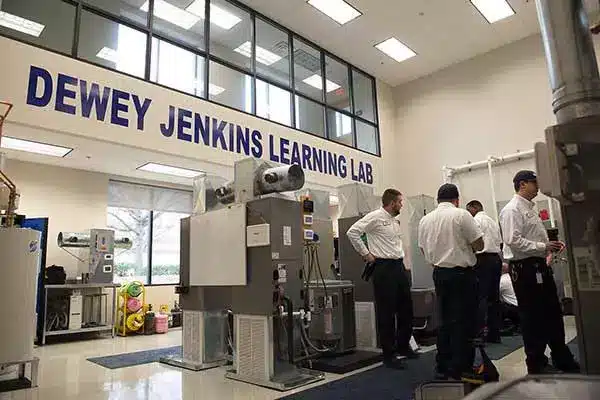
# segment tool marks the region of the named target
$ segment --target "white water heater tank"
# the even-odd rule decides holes
[[[30,360],[33,356],[33,345],[35,333],[35,306],[38,268],[40,252],[40,232],[31,229],[15,228],[0,228],[0,305],[2,305],[2,317],[3,321],[0,325],[0,363]]]

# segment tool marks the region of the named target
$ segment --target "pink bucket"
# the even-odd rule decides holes
[[[167,333],[168,331],[168,316],[163,314],[157,314],[155,317],[155,332],[158,333]]]

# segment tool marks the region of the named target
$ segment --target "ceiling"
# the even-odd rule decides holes
[[[245,4],[295,32],[313,41],[336,55],[394,86],[425,76],[450,65],[463,61],[539,32],[537,17],[534,0],[508,0],[517,14],[493,24],[489,24],[468,0],[345,0],[362,12],[362,16],[341,26],[302,0],[240,0]],[[417,53],[417,57],[398,63],[376,49],[374,45],[392,36],[396,37]],[[598,9],[598,0],[584,0],[588,8]]]

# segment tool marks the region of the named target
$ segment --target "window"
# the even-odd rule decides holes
[[[211,0],[210,13],[210,53],[215,56],[221,59],[251,72],[252,62],[252,20],[249,13],[223,0]]]
[[[355,115],[371,122],[375,122],[374,86],[373,79],[353,69],[352,75],[353,83],[353,94],[355,111]]]
[[[139,31],[96,15],[84,10],[82,14],[79,40],[78,57],[126,73],[139,77],[144,77],[145,73],[146,40],[147,35]]]
[[[324,110],[324,106],[300,96],[296,95],[295,114],[296,128],[300,130],[314,134],[325,138]]]
[[[83,0],[86,4],[105,11],[119,17],[133,22],[141,26],[147,26],[148,21],[147,8],[148,7],[147,0]]]
[[[357,148],[375,155],[379,154],[378,137],[377,130],[375,126],[356,120],[356,134]]]
[[[134,280],[138,280],[146,284],[175,284],[179,282],[180,252],[180,220],[190,215],[192,208],[192,192],[113,181],[109,182],[109,206],[107,210],[107,226],[115,231],[117,235],[126,235],[133,240],[133,247],[128,250],[115,250],[115,283]]]
[[[288,34],[285,32],[265,22],[260,19],[256,19],[256,63],[257,75],[265,77],[270,80],[280,83],[286,86],[290,86],[290,68],[289,53]]]
[[[351,111],[349,84],[349,74],[348,66],[328,56],[325,56],[326,68],[326,94],[327,104],[336,108],[348,111]]]
[[[318,101],[323,101],[323,76],[321,66],[321,54],[319,50],[294,37],[293,42],[293,51],[294,73],[295,87],[297,91]]]
[[[168,212],[153,212],[152,261],[151,275],[153,284],[175,284],[179,283],[180,277],[179,273],[180,261],[180,220],[189,216],[189,214]]]
[[[115,269],[114,282],[119,283],[135,280],[140,281],[145,284],[149,284],[148,264],[149,260],[148,254],[150,239],[151,211],[131,208],[113,207],[108,207],[107,228],[115,230],[115,235],[124,236],[131,239],[133,245],[131,249],[125,250],[115,249]]]
[[[203,57],[159,39],[153,38],[152,45],[152,57],[150,77],[151,81],[200,97],[204,97],[205,58]]]
[[[49,48],[67,54],[71,54],[73,45],[73,34],[75,23],[75,7],[59,0],[46,0],[42,1],[30,0],[1,0],[0,5],[0,33],[9,36],[31,43]]]
[[[369,153],[380,155],[379,130],[377,118],[376,83],[374,78],[251,9],[238,0],[0,0],[0,35],[37,45],[101,66],[153,82],[189,95],[201,98]]]
[[[212,101],[243,111],[250,113],[252,112],[252,80],[251,76],[239,72],[224,66],[216,62],[211,61],[209,70],[210,74],[209,97]]]
[[[257,79],[256,84],[256,115],[289,126],[291,125],[291,94],[287,91],[278,87]]]
[[[206,50],[205,35],[205,0],[154,0],[153,20],[153,30],[161,35],[184,43],[189,46],[199,50]],[[148,0],[144,0],[144,9],[148,12]]]
[[[329,133],[329,139],[352,147],[354,143],[353,137],[352,118],[347,115],[337,111],[328,109],[327,112],[327,121]]]

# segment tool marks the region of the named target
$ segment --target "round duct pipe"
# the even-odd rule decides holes
[[[552,107],[558,122],[562,123],[577,118],[595,115],[600,115],[600,78],[587,15],[582,0],[536,0],[537,10],[548,67],[553,95]]]
[[[301,166],[297,165],[291,165],[272,168],[268,168],[259,173],[257,185],[257,194],[260,195],[298,190],[304,186],[305,180],[305,175]]]
[[[91,239],[89,233],[59,232],[57,239],[57,244],[59,248],[89,248]],[[129,249],[133,246],[132,240],[128,237],[115,237],[114,242],[114,247],[121,249]]]

